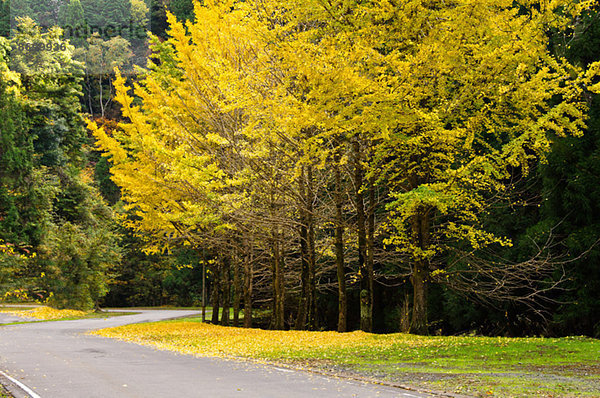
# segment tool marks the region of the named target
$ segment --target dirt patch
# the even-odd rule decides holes
[[[600,364],[580,364],[551,365],[537,366],[530,366],[518,368],[535,373],[556,374],[583,377],[600,377]]]
[[[498,390],[492,395],[505,396],[512,396],[511,393],[501,393],[505,385],[520,385],[530,389],[532,394],[559,397],[569,397],[581,395],[592,396],[600,396],[600,389],[594,378],[600,372],[600,365],[573,365],[538,367],[524,367],[505,372],[492,370],[488,372],[476,373],[466,371],[453,373],[410,371],[429,364],[425,363],[399,363],[380,365],[375,364],[355,366],[334,364],[330,361],[314,360],[312,361],[289,361],[287,365],[319,372],[329,375],[392,385],[423,392],[431,392],[444,396],[460,396],[464,394],[483,395],[489,395],[487,389],[493,387]],[[548,390],[544,392],[535,386],[547,386]],[[573,390],[579,393],[574,395]]]

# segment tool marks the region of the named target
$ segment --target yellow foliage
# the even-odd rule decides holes
[[[25,250],[23,252],[19,253],[15,246],[11,244],[0,239],[0,255],[5,255],[21,259],[34,258],[36,257],[36,253]]]
[[[299,190],[305,168],[324,170],[361,154],[366,181],[383,186],[388,243],[411,261],[429,265],[457,246],[477,250],[493,245],[509,246],[510,240],[486,231],[480,220],[490,204],[508,190],[516,172],[526,176],[534,162],[544,159],[554,136],[581,136],[587,110],[584,94],[588,88],[599,90],[594,81],[600,70],[598,64],[586,72],[549,52],[547,30],[566,25],[593,3],[568,0],[527,0],[524,13],[509,0],[402,1],[400,6],[385,0],[338,2],[273,0],[195,2],[195,23],[182,24],[169,14],[169,40],[154,45],[155,55],[161,60],[132,89],[118,72],[114,87],[125,120],[111,136],[92,122],[88,123],[100,149],[110,157],[114,182],[122,189],[124,200],[136,216],[126,223],[153,238],[152,251],[168,250],[171,244],[198,244],[235,229],[246,231],[267,227],[276,234],[279,228],[297,223]],[[253,235],[265,237],[265,229]]]
[[[225,327],[202,323],[182,322],[171,322],[156,324],[138,324],[99,330],[91,333],[100,336],[119,339],[155,347],[161,349],[202,356],[267,358],[275,355],[285,357],[294,353],[327,350],[358,350],[362,347],[368,346],[370,350],[383,349],[393,344],[399,344],[407,348],[435,344],[435,339],[405,334],[378,335],[357,331],[348,333],[297,331],[279,331]]]
[[[41,306],[30,310],[13,311],[15,310],[7,311],[0,311],[1,312],[9,313],[13,315],[22,317],[27,318],[34,318],[40,320],[58,320],[66,318],[78,317],[82,317],[88,314],[82,311],[76,310],[67,310],[69,309],[60,310],[45,306]]]

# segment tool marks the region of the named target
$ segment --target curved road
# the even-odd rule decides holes
[[[428,395],[394,388],[323,376],[306,372],[283,369],[274,366],[212,358],[202,358],[157,350],[139,345],[84,334],[91,330],[140,322],[155,321],[197,314],[193,311],[161,310],[143,310],[139,314],[101,319],[33,323],[7,326],[0,326],[0,370],[20,382],[42,398],[104,398],[137,397],[141,398],[202,397],[286,398],[305,397],[424,397]],[[7,316],[0,313],[0,323],[7,322]]]

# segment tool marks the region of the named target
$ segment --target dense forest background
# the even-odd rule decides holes
[[[443,334],[476,333],[492,335],[586,335],[600,338],[600,159],[600,103],[598,95],[585,91],[588,118],[582,136],[552,136],[547,158],[528,161],[528,173],[517,167],[504,179],[511,192],[490,204],[478,219],[480,228],[511,240],[513,245],[491,245],[476,257],[490,269],[521,275],[517,285],[508,291],[474,289],[491,281],[487,273],[452,283],[443,270],[468,266],[448,250],[424,279],[427,284],[426,325],[415,330],[410,321],[414,306],[415,266],[409,256],[394,248],[392,225],[386,219],[392,207],[390,185],[376,183],[382,159],[389,165],[399,156],[393,144],[378,153],[367,140],[352,139],[327,155],[330,168],[307,162],[278,174],[289,165],[281,153],[268,158],[273,169],[246,159],[255,174],[244,180],[257,191],[231,216],[220,219],[225,230],[207,231],[170,220],[176,232],[144,226],[144,217],[112,179],[111,160],[99,151],[84,119],[94,120],[110,136],[121,128],[118,122],[129,122],[115,98],[115,66],[121,70],[127,86],[147,76],[137,68],[152,59],[154,73],[177,75],[166,9],[170,10],[178,21],[195,21],[194,4],[187,0],[53,0],[49,1],[1,0],[0,41],[0,292],[6,300],[40,300],[59,307],[90,309],[109,306],[206,305],[224,308],[221,320],[215,310],[212,322],[238,325],[241,310],[253,312],[255,326],[277,328],[363,330],[379,332],[412,331]],[[600,9],[591,7],[573,19],[563,18],[567,26],[547,28],[547,51],[584,70],[600,59]],[[76,35],[76,27],[103,26],[95,35]],[[153,33],[152,40],[134,33],[140,27]],[[123,27],[121,35],[107,32],[106,26]],[[231,168],[240,166],[242,160],[228,156]],[[523,15],[531,11],[515,3]],[[307,129],[302,133],[311,137],[318,134]],[[188,231],[177,235],[178,226]],[[197,225],[207,222],[198,216]],[[328,145],[325,138],[316,144]]]

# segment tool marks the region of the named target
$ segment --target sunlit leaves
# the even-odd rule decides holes
[[[582,359],[590,360],[599,353],[600,345],[592,339],[578,338],[555,339],[453,336],[434,336],[428,337],[405,334],[372,334],[359,331],[349,333],[294,331],[273,331],[227,327],[194,322],[171,321],[151,324],[137,324],[100,330],[91,333],[98,335],[147,345],[161,349],[202,356],[229,357],[282,360],[296,359],[301,361],[322,360],[332,360],[338,363],[401,362],[436,361],[456,365],[463,361],[471,361],[467,368],[472,371],[473,360],[487,358],[487,365],[497,366],[503,363],[508,366],[517,361],[535,363],[547,361],[560,364],[566,360],[560,353],[567,349]],[[544,351],[539,350],[543,345]]]
[[[87,313],[83,311],[75,310],[68,310],[66,309],[60,310],[45,306],[29,309],[4,311],[0,310],[0,312],[10,313],[10,314],[25,318],[33,318],[39,320],[58,320],[67,318],[82,317],[86,315]]]

